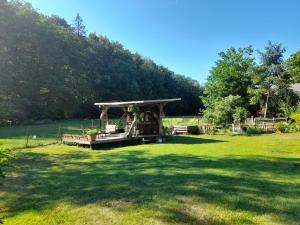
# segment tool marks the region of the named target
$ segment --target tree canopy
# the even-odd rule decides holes
[[[203,111],[205,120],[219,124],[224,124],[243,119],[248,115],[259,116],[289,116],[296,105],[299,98],[292,90],[290,86],[295,82],[299,81],[300,55],[298,51],[290,56],[289,60],[284,60],[284,55],[285,49],[281,43],[273,43],[269,41],[262,52],[259,51],[260,60],[256,60],[253,56],[253,50],[251,46],[243,48],[231,48],[224,52],[219,53],[219,58],[211,70],[204,88],[204,95],[202,99],[206,109]]]
[[[68,24],[64,19],[54,15],[46,16],[39,13],[27,2],[0,0],[0,113],[1,123],[8,121],[19,122],[27,120],[77,118],[98,116],[98,112],[93,106],[93,102],[166,98],[181,97],[183,102],[171,104],[167,111],[168,114],[196,114],[201,106],[199,99],[201,88],[197,82],[188,77],[176,74],[168,69],[137,53],[133,53],[123,47],[120,43],[111,41],[106,37],[93,33],[87,34],[81,17],[77,14],[72,25]]]
[[[294,53],[293,53],[287,61],[288,71],[290,75],[291,73],[292,78],[294,82],[300,82],[300,49],[299,49]]]

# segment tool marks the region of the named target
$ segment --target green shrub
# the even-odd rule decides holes
[[[4,177],[4,173],[3,169],[9,165],[9,161],[12,156],[9,150],[5,149],[0,147],[0,177]]]
[[[289,130],[289,124],[285,122],[278,122],[274,124],[274,126],[277,132],[284,133],[288,132]]]
[[[217,133],[218,129],[217,130],[216,126],[210,125],[211,126],[207,126],[206,129],[203,130],[203,131],[205,134],[214,135]]]
[[[300,123],[300,113],[293,113],[291,116],[291,120],[292,118],[295,122]]]
[[[246,130],[246,134],[249,135],[255,135],[263,133],[262,132],[256,128],[254,127],[247,127]]]
[[[288,131],[291,132],[300,132],[300,123],[292,123],[288,125]]]
[[[98,134],[98,130],[96,129],[91,129],[87,131],[86,134],[89,135],[97,135]]]

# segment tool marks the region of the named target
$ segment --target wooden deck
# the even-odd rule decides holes
[[[101,135],[97,135],[96,139],[95,141],[91,141],[86,138],[82,137],[75,138],[77,137],[75,135],[73,138],[69,137],[64,137],[63,140],[64,143],[74,144],[81,145],[87,145],[91,146],[100,144],[111,143],[115,143],[129,141],[136,141],[146,139],[156,138],[163,137],[160,135],[156,135],[158,134],[152,135],[141,135],[133,137],[128,137],[123,133],[121,134]]]

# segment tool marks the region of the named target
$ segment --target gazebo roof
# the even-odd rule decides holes
[[[110,102],[96,103],[93,105],[98,105],[99,107],[103,106],[116,107],[120,107],[134,105],[143,105],[154,104],[165,103],[177,101],[181,100],[181,98],[175,98],[171,99],[165,99],[147,100],[134,101],[118,102]]]

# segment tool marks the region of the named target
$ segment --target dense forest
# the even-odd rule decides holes
[[[77,14],[72,25],[58,16],[45,16],[38,12],[27,2],[0,0],[0,122],[4,124],[10,121],[14,123],[44,119],[84,118],[98,116],[98,111],[93,106],[93,102],[151,99],[182,97],[182,102],[169,105],[167,113],[171,115],[178,115],[197,114],[201,105],[199,97],[201,90],[198,82],[185,76],[179,75],[145,57],[124,48],[120,43],[111,41],[107,38],[93,33],[87,34],[81,17]]]

